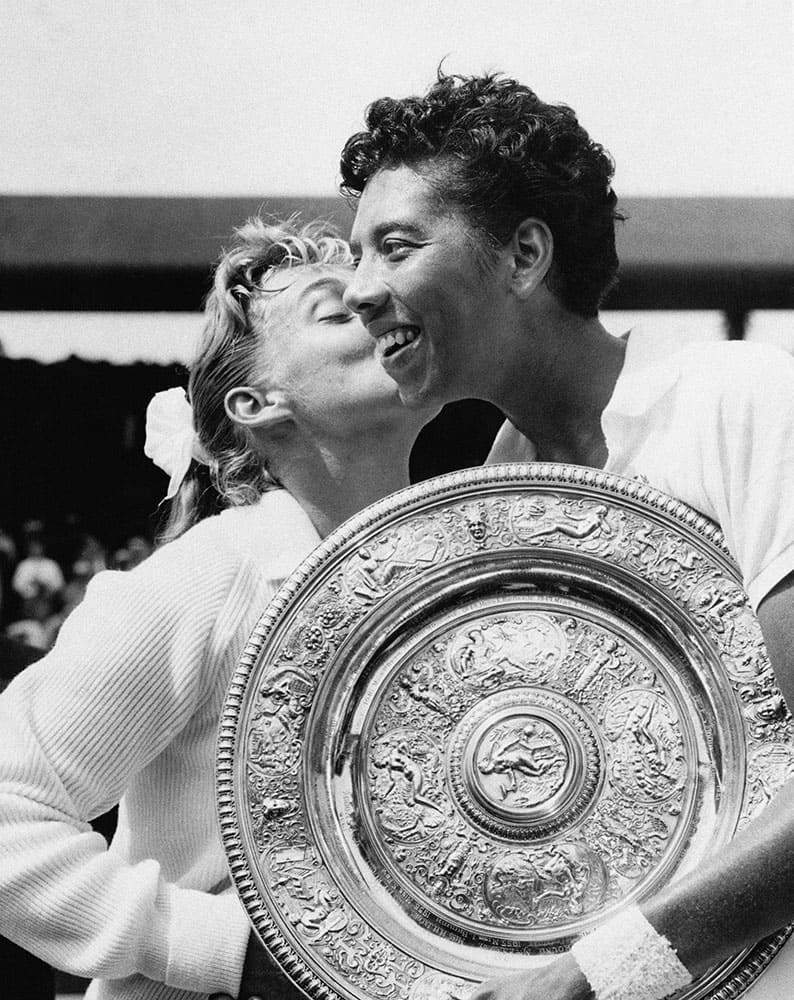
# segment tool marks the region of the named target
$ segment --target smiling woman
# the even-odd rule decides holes
[[[746,344],[703,343],[661,357],[641,329],[616,337],[600,322],[599,305],[616,278],[615,221],[620,218],[611,184],[613,163],[565,105],[544,103],[527,85],[498,75],[452,76],[442,73],[420,97],[378,99],[367,109],[366,130],[350,137],[342,153],[343,184],[359,201],[352,239],[360,246],[360,265],[345,297],[378,339],[410,325],[419,336],[381,358],[409,404],[474,396],[492,401],[508,418],[489,457],[492,462],[538,461],[590,468],[636,479],[683,501],[720,525],[758,617],[781,691],[794,706],[794,517],[794,452],[792,448],[794,363],[783,351]],[[471,1000],[519,1000],[627,996],[657,1000],[792,920],[794,891],[794,782],[788,782],[767,811],[696,872],[645,898],[593,932],[593,938],[535,973],[486,981]],[[767,889],[772,877],[780,890],[772,899]],[[679,247],[682,234],[668,224]]]
[[[402,397],[408,405],[427,405],[428,399],[437,403],[469,397],[482,399],[483,376],[498,364],[499,297],[494,294],[494,282],[484,279],[495,272],[495,262],[483,251],[482,240],[477,238],[475,228],[461,213],[450,213],[439,200],[435,180],[424,172],[405,165],[376,171],[362,191],[350,240],[360,261],[344,298],[348,306],[359,313],[376,342],[385,369],[399,384]]]

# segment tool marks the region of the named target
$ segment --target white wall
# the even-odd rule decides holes
[[[502,69],[534,87],[543,98],[571,103],[590,132],[610,149],[618,163],[616,189],[623,195],[696,194],[794,196],[794,68],[791,0],[502,0],[497,4],[464,0],[161,0],[4,0],[0,42],[0,193],[301,195],[334,193],[340,145],[361,124],[364,106],[375,97],[423,91],[443,56],[447,70],[462,72]]]

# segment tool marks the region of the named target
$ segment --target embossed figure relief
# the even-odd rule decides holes
[[[487,902],[495,917],[509,925],[525,926],[540,923],[553,924],[590,911],[602,903],[607,879],[606,869],[600,857],[582,843],[564,841],[528,851],[515,851],[503,854],[488,872],[485,888]]]
[[[581,667],[571,689],[571,695],[581,701],[590,699],[597,700],[603,697],[606,692],[622,685],[638,668],[638,664],[627,653],[624,647],[615,636],[603,633],[596,635],[582,636],[577,649],[581,663]]]
[[[448,541],[448,556],[454,559],[473,552],[484,551],[503,544],[509,544],[510,539],[509,518],[509,502],[502,498],[494,497],[487,501],[477,501],[446,509],[439,516],[439,522]]]
[[[352,597],[366,604],[381,598],[418,568],[432,566],[443,553],[443,537],[431,522],[425,523],[420,522],[398,527],[391,531],[376,536],[359,547],[345,569],[345,583]]]
[[[429,709],[440,715],[445,715],[449,710],[449,693],[439,674],[435,657],[431,655],[411,662],[399,676],[399,689],[395,692],[394,701],[398,714],[411,714],[419,708]]]
[[[636,803],[617,796],[604,802],[602,807],[585,828],[585,835],[589,844],[596,848],[601,857],[610,859],[609,864],[612,878],[604,897],[612,901],[621,899],[627,885],[631,885],[651,871],[662,856],[675,825],[670,817],[680,812],[676,804],[669,804],[664,813],[654,813]]]
[[[450,644],[448,663],[455,676],[468,685],[488,688],[507,682],[537,683],[546,678],[551,670],[560,663],[567,649],[566,638],[557,624],[547,617],[532,614],[507,616],[473,624],[467,628],[463,628]]]
[[[343,929],[348,922],[343,909],[338,904],[339,900],[320,876],[320,869],[316,858],[308,848],[296,847],[272,850],[268,855],[273,888],[287,890],[283,897],[286,905],[286,915],[292,925],[300,929],[301,934],[314,943]]]
[[[445,812],[441,788],[441,754],[429,737],[418,732],[401,729],[389,733],[377,742],[371,761],[371,774],[373,798],[383,830],[402,841],[424,840],[433,830],[442,824]]]
[[[732,679],[740,681],[751,681],[769,670],[768,659],[759,641],[757,623],[743,591],[735,583],[713,576],[695,589],[692,598],[695,612],[706,628],[712,631],[731,652],[725,659],[725,665]]]
[[[511,523],[513,532],[523,543],[533,543],[555,536],[559,536],[580,541],[596,535],[612,535],[615,530],[609,523],[609,507],[603,503],[585,504],[578,501],[565,500],[553,495],[535,495],[517,500],[513,508]]]
[[[300,743],[298,738],[297,723],[302,717],[309,697],[313,689],[313,682],[309,675],[300,668],[290,666],[275,672],[267,679],[260,689],[248,736],[248,764],[261,773],[282,773],[295,766],[300,756]]]
[[[318,947],[330,966],[350,980],[384,1000],[395,1000],[406,995],[411,984],[421,973],[421,965],[390,945],[382,941],[358,918],[352,915],[341,896],[321,874],[321,866],[307,846],[272,849],[267,855],[270,883],[281,899],[285,918],[309,947]]]
[[[661,527],[653,527],[648,524],[637,524],[636,529],[631,533],[630,552],[648,574],[670,585],[678,583],[691,575],[700,561],[698,555],[678,538],[671,536],[670,532]]]
[[[614,745],[611,756],[610,773],[615,787],[628,797],[636,796],[644,800],[659,801],[668,799],[681,789],[686,775],[686,763],[680,731],[677,725],[677,713],[669,701],[657,692],[646,688],[634,688],[615,694],[605,706],[603,722],[603,734]]]
[[[768,677],[765,682],[756,685],[744,684],[739,686],[738,693],[740,700],[746,707],[746,719],[750,735],[757,740],[772,738],[784,739],[789,725],[789,717],[786,703],[781,693]]]
[[[490,776],[480,782],[493,799],[508,800],[516,806],[533,806],[548,799],[562,785],[568,763],[568,755],[558,733],[550,726],[539,720],[522,721],[501,724],[489,733],[485,746],[477,749],[476,766],[481,775]]]

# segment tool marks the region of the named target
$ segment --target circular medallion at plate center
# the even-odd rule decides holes
[[[523,687],[497,693],[485,699],[463,717],[454,731],[449,759],[450,785],[460,808],[472,820],[490,832],[516,839],[546,838],[573,824],[587,809],[601,781],[601,751],[594,726],[579,706],[560,694],[536,688]]]
[[[537,813],[544,813],[571,776],[570,748],[559,729],[532,712],[520,711],[486,727],[472,750],[469,760],[469,778],[473,792],[485,809],[490,809],[498,815],[506,815],[518,822],[528,821]]]

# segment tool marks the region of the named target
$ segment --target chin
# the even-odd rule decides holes
[[[427,384],[416,385],[400,384],[398,388],[400,400],[405,407],[414,411],[424,411],[434,416],[450,400],[446,395],[439,391],[437,386],[432,386]]]
[[[401,403],[407,408],[414,409],[423,407],[426,403],[424,387],[409,383],[396,383],[395,387]]]

